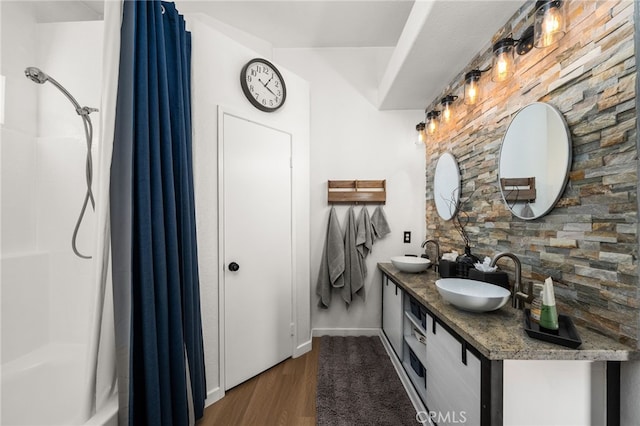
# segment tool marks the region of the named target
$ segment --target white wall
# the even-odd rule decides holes
[[[310,188],[311,206],[311,278],[312,292],[311,309],[314,334],[347,334],[376,333],[381,324],[381,276],[376,267],[377,262],[387,262],[391,256],[408,253],[418,254],[425,234],[425,147],[414,145],[415,125],[425,117],[423,111],[378,111],[373,104],[378,79],[381,74],[377,67],[388,52],[374,49],[276,49],[273,54],[275,59],[310,82],[311,92],[311,184]],[[348,310],[335,294],[330,309],[317,309],[316,282],[330,207],[327,203],[327,181],[342,179],[387,179],[387,201],[384,207],[392,232],[383,239],[376,242],[367,260],[368,274],[365,285],[366,301],[355,298]],[[343,227],[348,206],[336,206],[340,222]],[[404,244],[402,240],[403,231],[412,231],[412,244]],[[373,213],[375,206],[369,206],[369,214]],[[356,206],[356,216],[361,208]]]
[[[295,356],[310,349],[309,250],[309,90],[307,82],[279,65],[287,85],[287,100],[285,105],[275,113],[264,113],[254,108],[244,96],[239,83],[240,70],[246,62],[257,56],[264,56],[229,38],[209,25],[210,19],[191,14],[185,18],[192,35],[192,105],[194,141],[194,171],[201,303],[209,404],[222,395],[219,371],[219,359],[220,343],[219,339],[218,224],[217,115],[219,106],[251,120],[293,133],[293,176],[295,243],[294,251],[297,257],[295,281],[297,300],[294,309],[296,313]],[[246,244],[262,244],[265,250],[269,249],[268,242],[247,240]]]

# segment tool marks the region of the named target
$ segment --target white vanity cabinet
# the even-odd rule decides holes
[[[438,426],[463,423],[477,425],[481,425],[481,361],[469,348],[464,341],[451,333],[440,323],[435,320],[428,310],[383,274],[383,294],[382,327],[385,335],[402,366],[407,378],[415,390],[418,397],[427,408],[430,416]]]
[[[462,423],[476,425],[481,425],[481,360],[469,350],[464,340],[457,338],[431,316],[427,315],[426,380],[427,392],[426,404],[434,421],[440,426],[458,424]]]
[[[386,336],[397,355],[401,360],[403,355],[403,290],[400,288],[385,275],[383,273],[383,290],[382,328]]]
[[[442,300],[434,283],[439,278],[434,270],[419,274],[400,273],[392,264],[378,264],[383,274],[383,286],[388,285],[392,296],[401,295],[402,301],[383,306],[383,312],[393,305],[393,318],[398,319],[398,305],[401,311],[401,354],[393,349],[383,333],[383,342],[421,420],[430,425],[519,426],[536,426],[549,423],[566,424],[621,426],[620,385],[620,362],[640,359],[640,352],[605,336],[580,327],[581,347],[576,350],[530,338],[523,329],[522,311],[506,307],[494,314],[472,315],[452,308]]]

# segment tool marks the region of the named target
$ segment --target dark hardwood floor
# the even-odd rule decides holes
[[[319,345],[321,341],[317,338],[313,338],[312,351],[295,359],[288,359],[257,376],[228,391],[224,398],[207,408],[198,426],[271,425],[314,426],[316,422],[316,395]]]

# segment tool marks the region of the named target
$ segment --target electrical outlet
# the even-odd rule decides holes
[[[404,243],[410,243],[411,241],[411,232],[409,231],[404,231]]]

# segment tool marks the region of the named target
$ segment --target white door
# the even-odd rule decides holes
[[[223,189],[223,228],[222,232],[224,281],[225,390],[237,385],[278,363],[292,355],[292,247],[291,182],[291,135],[226,113],[223,116]]]

